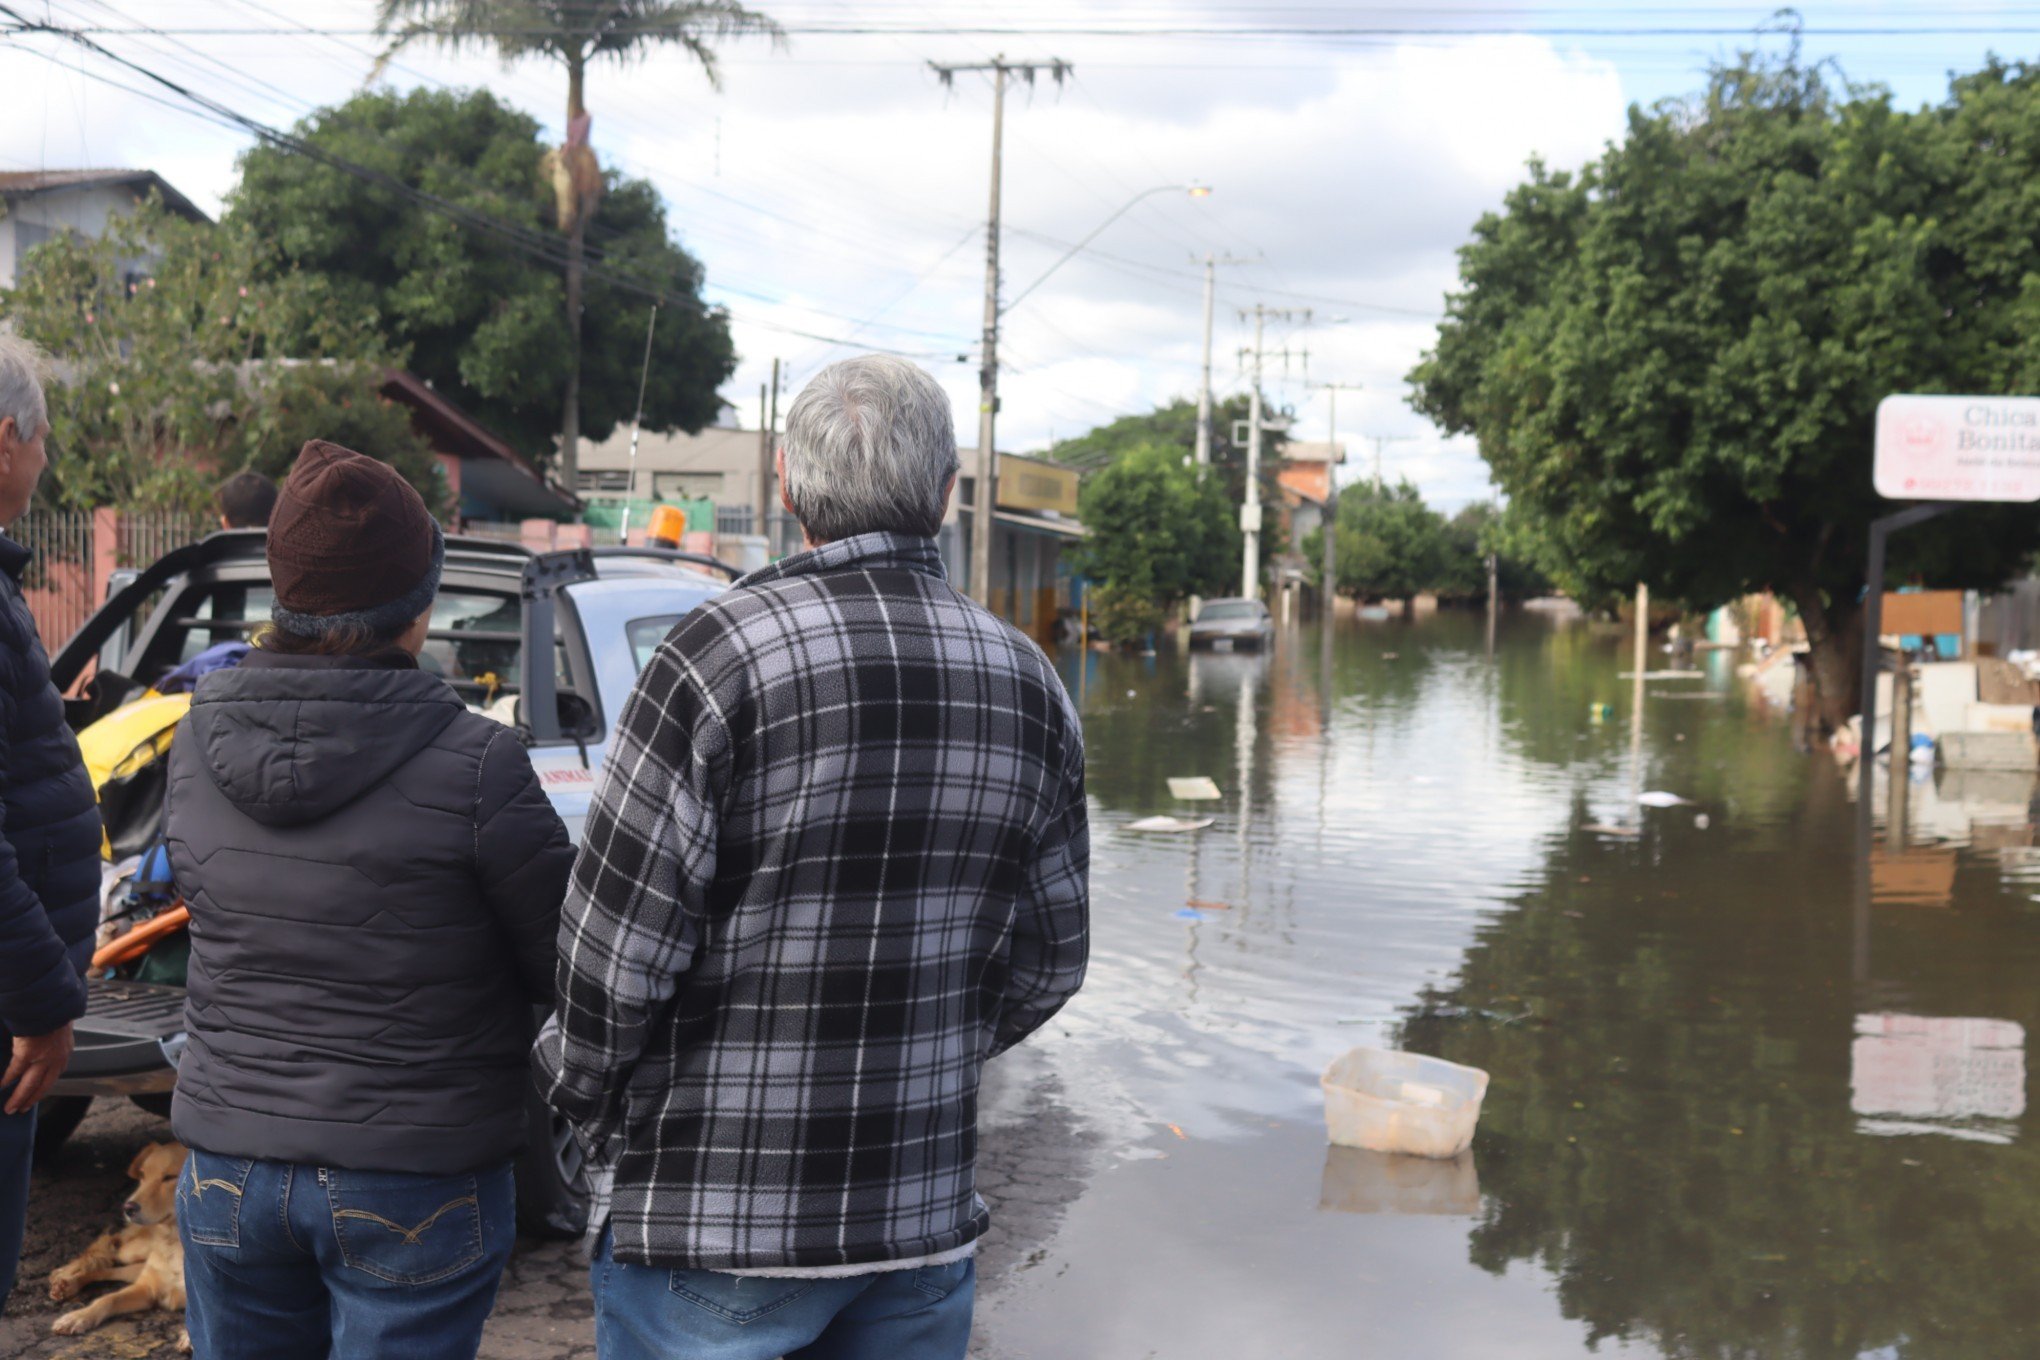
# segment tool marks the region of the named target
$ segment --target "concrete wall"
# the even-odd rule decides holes
[[[759,431],[713,426],[694,435],[643,433],[640,437],[634,475],[629,476],[627,491],[618,474],[630,474],[630,427],[625,423],[599,444],[584,444],[579,457],[583,497],[629,496],[647,500],[710,499],[720,506],[755,507],[758,500],[759,460]]]

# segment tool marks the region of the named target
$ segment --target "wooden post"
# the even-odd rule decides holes
[[[1896,659],[1893,670],[1891,732],[1888,776],[1887,843],[1893,850],[1903,851],[1907,840],[1911,726],[1913,703],[1912,673],[1910,663],[1901,652]]]
[[[1630,738],[1632,813],[1641,821],[1640,797],[1643,790],[1642,765],[1642,743],[1647,655],[1649,595],[1647,584],[1638,583],[1635,606],[1636,617],[1633,650],[1633,693]]]

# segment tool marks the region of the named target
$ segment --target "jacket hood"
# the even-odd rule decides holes
[[[235,669],[212,672],[199,681],[187,722],[203,756],[204,768],[225,797],[247,816],[267,826],[300,826],[328,817],[382,782],[437,738],[465,708],[451,688],[435,676],[416,670],[366,669]]]

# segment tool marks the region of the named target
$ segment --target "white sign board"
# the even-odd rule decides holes
[[[1890,499],[1932,501],[2032,502],[2040,499],[2040,398],[1921,395],[1886,396],[1877,409],[1873,484],[1879,494]]]

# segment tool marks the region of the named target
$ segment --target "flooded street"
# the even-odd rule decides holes
[[[1626,639],[1611,629],[1520,614],[1504,621],[1492,662],[1477,617],[1343,626],[1328,658],[1313,627],[1281,634],[1273,656],[1088,656],[1060,656],[1086,711],[1094,819],[1094,962],[1087,988],[1043,1034],[993,1065],[984,1100],[980,1178],[995,1224],[982,1249],[975,1354],[985,1360],[1233,1360],[1245,1356],[1548,1360],[1593,1356],[1710,1360],[2000,1360],[2040,1352],[2040,1162],[2027,1112],[2025,1034],[2040,1018],[2040,852],[2032,848],[2030,777],[1915,776],[1907,849],[1879,852],[1859,909],[1851,789],[1828,755],[1794,753],[1787,715],[1752,708],[1726,654],[1701,654],[1702,678],[1654,683],[1632,765]],[[150,1314],[80,1339],[50,1338],[42,1280],[110,1219],[130,1151],[162,1124],[105,1101],[55,1169],[40,1176],[24,1284],[0,1330],[0,1355],[171,1357],[175,1318]],[[1488,1069],[1493,1077],[1470,1162],[1429,1164],[1326,1147],[1317,1077],[1329,1058],[1357,1043],[1399,1045]],[[566,1244],[522,1244],[482,1352],[490,1360],[560,1360],[594,1353],[585,1271]],[[1200,833],[1136,833],[1127,824],[1158,813],[1214,820]],[[1167,779],[1208,776],[1221,799],[1179,804]],[[1637,812],[1635,786],[1692,800]]]
[[[1727,654],[1701,653],[1702,679],[1652,684],[1636,766],[1631,764],[1626,642],[1611,629],[1506,618],[1492,662],[1479,619],[1449,615],[1417,623],[1345,624],[1328,656],[1314,626],[1282,634],[1274,655],[1065,659],[1065,675],[1084,696],[1094,808],[1094,966],[1087,989],[1043,1039],[998,1064],[986,1111],[987,1198],[1025,1205],[1012,1263],[986,1262],[978,1349],[995,1357],[1500,1356],[2006,1357],[2040,1345],[2040,1293],[2031,1274],[2040,1168],[2026,1114],[2025,1031],[2034,1023],[2040,938],[2028,778],[1921,777],[1909,793],[1913,846],[1873,865],[1874,901],[1858,905],[1851,793],[1829,756],[1795,754],[1786,715],[1752,711]],[[1316,1076],[1331,1057],[1354,1043],[1396,1044],[1486,1068],[1493,1076],[1470,1166],[1393,1162],[1326,1146]],[[1197,834],[1138,834],[1125,825],[1158,812],[1216,819]],[[1175,803],[1167,778],[1211,777],[1220,802]],[[1692,801],[1638,814],[1633,783]]]

